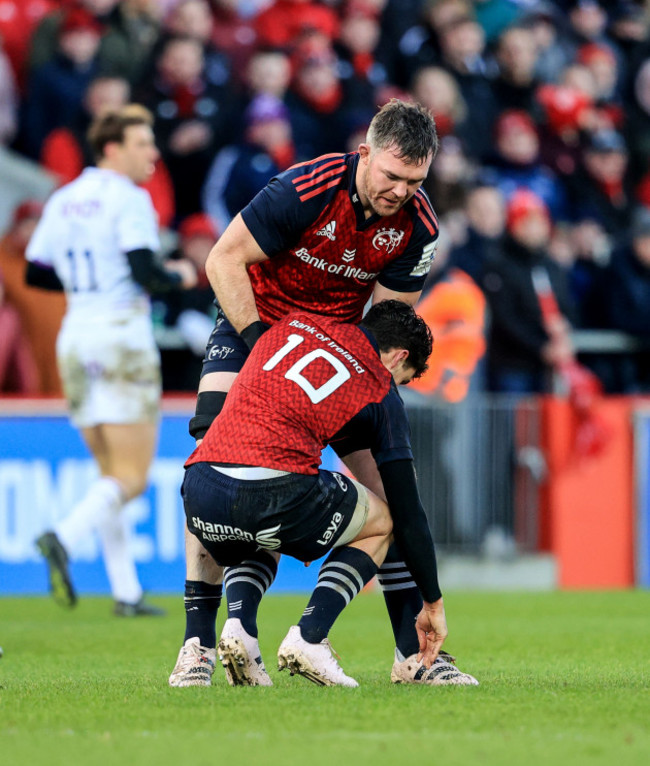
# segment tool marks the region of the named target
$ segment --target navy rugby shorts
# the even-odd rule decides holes
[[[187,468],[181,490],[189,531],[195,535],[217,562],[224,566],[239,564],[257,550],[263,549],[289,555],[302,561],[312,561],[320,558],[338,544],[345,544],[354,539],[365,523],[368,510],[368,497],[365,489],[349,478],[338,473],[322,470],[316,475],[290,474],[270,479],[256,480],[235,479],[217,471],[208,463],[196,463]]]

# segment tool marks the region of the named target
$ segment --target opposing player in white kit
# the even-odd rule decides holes
[[[106,113],[94,122],[88,134],[98,165],[84,170],[78,178],[53,194],[27,248],[27,283],[47,289],[65,289],[68,307],[57,342],[58,365],[72,418],[97,462],[100,474],[69,514],[35,542],[48,563],[52,594],[59,603],[72,607],[78,600],[68,572],[68,553],[74,552],[76,544],[94,530],[98,531],[117,615],[126,616],[158,614],[162,611],[145,602],[128,543],[127,527],[121,510],[126,502],[143,493],[155,448],[161,383],[159,354],[154,342],[148,293],[193,287],[197,276],[189,264],[181,261],[162,269],[153,258],[159,247],[157,219],[148,193],[137,186],[151,175],[158,152],[154,142],[151,113],[139,105],[129,105],[118,111]]]

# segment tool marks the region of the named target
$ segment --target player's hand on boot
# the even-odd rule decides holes
[[[441,597],[438,601],[431,603],[425,602],[422,609],[417,618],[415,624],[419,642],[420,651],[418,655],[418,661],[422,661],[426,668],[430,668],[437,656],[448,634],[443,600]]]

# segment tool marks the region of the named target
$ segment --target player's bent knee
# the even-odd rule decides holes
[[[196,407],[195,416],[191,418],[189,425],[189,432],[192,437],[196,439],[201,439],[204,437],[215,418],[219,415],[225,403],[227,392],[217,391],[205,391],[198,394]]]

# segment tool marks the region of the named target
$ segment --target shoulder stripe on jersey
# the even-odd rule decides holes
[[[340,179],[345,173],[346,168],[336,167],[320,174],[313,179],[300,185],[296,185],[296,189],[299,195],[305,191],[314,189],[320,186],[325,182],[334,177]]]
[[[328,189],[334,187],[338,185],[340,181],[340,175],[332,180],[325,184],[321,185],[309,192],[298,196],[300,201],[304,202],[322,193]]]
[[[346,167],[345,156],[340,154],[338,155],[326,155],[322,158],[319,158],[319,160],[329,159],[331,157],[335,157],[326,162],[320,162],[314,167],[314,162],[304,163],[309,165],[314,168],[308,173],[293,179],[293,184],[296,185],[307,182],[315,176],[328,169],[338,166],[342,169]]]
[[[435,235],[438,231],[437,219],[430,203],[427,198],[417,192],[414,198],[415,204],[418,215],[431,235]]]

